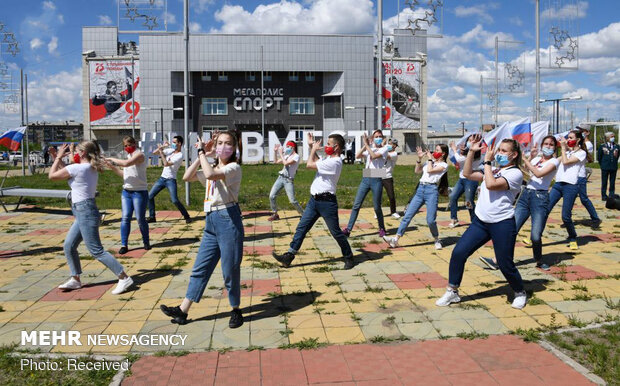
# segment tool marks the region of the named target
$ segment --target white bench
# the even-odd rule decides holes
[[[14,187],[0,188],[0,203],[6,212],[7,210],[3,198],[8,197],[19,197],[19,199],[15,210],[18,209],[24,197],[58,198],[64,199],[70,203],[71,201],[71,190],[42,189],[24,188],[17,186]]]

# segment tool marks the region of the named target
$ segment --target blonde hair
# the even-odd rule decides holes
[[[127,142],[131,145],[136,146],[137,144],[137,143],[135,138],[131,136],[125,136],[123,139],[123,143]]]
[[[83,141],[77,145],[77,150],[84,152],[84,158],[89,161],[89,162],[93,168],[100,172],[104,171],[104,164],[103,160],[101,156],[99,146],[95,142],[89,141]]]

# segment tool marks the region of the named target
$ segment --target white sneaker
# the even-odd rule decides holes
[[[442,307],[447,306],[452,303],[457,303],[461,300],[458,294],[458,292],[453,289],[449,288],[448,288],[445,293],[441,298],[436,301],[436,305]]]
[[[515,293],[515,297],[512,303],[512,307],[516,309],[521,309],[525,307],[527,300],[527,296],[525,291],[521,291],[523,292],[519,292]]]
[[[434,245],[437,250],[441,250],[443,247],[440,241],[441,240],[436,240]]]
[[[72,277],[68,280],[68,281],[58,286],[59,289],[67,290],[71,290],[80,289],[82,286],[81,282]]]
[[[123,279],[119,279],[117,286],[115,288],[111,293],[116,295],[124,292],[133,284],[133,280],[128,276],[127,278]]]
[[[397,241],[396,237],[392,237],[384,236],[383,238],[386,243],[388,243],[391,248],[397,248],[398,246],[398,239]]]
[[[374,219],[377,219],[377,216],[375,212],[374,217]]]
[[[457,221],[453,222],[452,221],[449,225],[450,228],[454,228],[458,226],[459,226],[459,222]]]
[[[392,214],[392,217],[396,219],[402,218],[401,217],[399,214],[399,213],[396,212]]]

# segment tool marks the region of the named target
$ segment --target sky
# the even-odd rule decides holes
[[[532,115],[535,85],[535,0],[444,0],[442,18],[429,29],[436,37],[428,40],[428,77],[427,81],[428,115],[430,130],[456,130],[464,122],[465,127],[473,129],[479,126],[481,101],[480,76],[491,80],[495,75],[494,36],[503,41],[519,41],[523,44],[501,43],[498,60],[524,68],[525,76],[522,92],[500,94],[499,122]],[[7,65],[16,80],[21,67],[28,76],[29,121],[48,121],[83,120],[81,100],[81,26],[117,25],[117,0],[3,0],[0,19],[5,31],[14,32],[22,51],[15,57],[8,54],[6,44],[2,46],[2,59]],[[589,112],[590,119],[620,120],[620,18],[617,12],[617,0],[541,0],[541,46],[543,66],[549,67],[550,27],[559,26],[578,42],[577,60],[566,63],[574,69],[543,69],[541,75],[541,98],[581,96],[579,101],[562,102],[562,119],[568,126],[572,112],[574,124],[585,121]],[[225,0],[190,0],[190,30],[194,33],[316,33],[376,34],[377,1],[363,0]],[[430,0],[385,0],[383,6],[383,29],[388,34],[398,23],[403,28],[412,14],[409,3],[427,4]],[[168,0],[166,18],[169,31],[182,31],[183,0]],[[19,126],[19,114],[5,109],[0,98],[0,129]],[[486,124],[493,121],[487,97],[489,81],[485,81],[483,117]],[[551,119],[551,103],[542,103],[542,119]],[[136,40],[135,36],[121,34],[121,40]]]

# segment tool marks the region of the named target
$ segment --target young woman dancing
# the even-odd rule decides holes
[[[276,199],[279,192],[284,188],[290,203],[292,204],[301,216],[303,213],[303,209],[296,199],[295,195],[294,180],[299,164],[300,157],[297,153],[297,145],[293,140],[286,143],[285,150],[280,145],[276,145],[275,152],[279,155],[279,159],[276,160],[276,163],[281,163],[284,165],[283,169],[279,172],[279,176],[272,187],[269,198],[272,214],[268,219],[270,221],[274,221],[280,218],[277,212],[277,206]]]
[[[478,187],[478,181],[475,181],[465,178],[463,172],[465,160],[468,153],[473,139],[473,135],[467,138],[465,148],[459,149],[453,142],[449,143],[454,153],[457,164],[460,170],[459,174],[459,178],[449,198],[449,202],[451,217],[450,228],[453,228],[459,225],[458,216],[458,200],[464,192],[465,194],[466,209],[468,209],[470,216],[470,222],[474,214],[474,209],[475,205],[474,201],[476,192]],[[474,171],[480,169],[480,152],[475,152],[472,167]]]
[[[436,145],[434,153],[426,152],[428,158],[424,165],[421,161],[425,154],[421,147],[417,147],[417,153],[419,158],[417,162],[415,172],[422,173],[417,190],[413,198],[409,204],[395,236],[391,238],[384,236],[384,240],[393,248],[397,248],[399,238],[403,236],[406,229],[415,215],[418,213],[422,205],[426,204],[427,208],[427,214],[426,219],[431,233],[435,240],[435,249],[442,249],[442,245],[439,239],[439,235],[436,220],[439,193],[447,190],[448,185],[447,176],[448,165],[446,161],[448,154],[448,147],[444,144]]]
[[[102,246],[99,233],[100,214],[96,204],[95,198],[99,172],[103,171],[104,161],[100,155],[98,146],[90,141],[83,141],[77,146],[72,165],[65,165],[61,159],[68,153],[68,145],[63,145],[59,151],[49,172],[48,176],[50,180],[67,180],[71,189],[71,207],[75,220],[65,239],[64,246],[64,251],[71,274],[71,279],[57,287],[64,290],[74,290],[82,287],[80,276],[82,272],[79,254],[77,249],[82,240],[91,254],[115,274],[119,279],[118,283],[112,293],[117,294],[123,293],[133,284],[133,280],[126,274],[121,264],[108,252]]]
[[[243,323],[243,317],[240,308],[240,266],[242,261],[244,232],[238,198],[242,176],[241,159],[237,159],[236,152],[240,140],[233,132],[223,131],[205,144],[198,138],[198,158],[186,171],[183,177],[184,181],[200,181],[206,188],[204,203],[204,210],[206,214],[206,223],[201,242],[191,274],[186,295],[180,306],[171,307],[164,305],[159,306],[163,313],[173,318],[172,323],[183,324],[187,323],[188,312],[193,302],[199,302],[202,296],[215,267],[220,259],[225,286],[228,292],[229,301],[232,308],[229,324],[230,329],[240,327]],[[207,157],[216,157],[215,165],[209,164]]]
[[[477,134],[471,146],[464,167],[464,177],[482,182],[479,196],[472,223],[458,241],[452,252],[449,268],[449,283],[445,294],[435,302],[437,306],[446,306],[460,301],[458,290],[462,280],[467,259],[488,241],[492,239],[496,258],[499,264],[499,268],[515,293],[512,307],[520,309],[525,306],[527,299],[521,276],[513,261],[515,243],[517,234],[515,219],[514,201],[521,189],[523,174],[519,167],[521,160],[521,152],[519,143],[512,139],[505,139],[501,141],[494,156],[493,148],[487,151],[484,160],[484,174],[473,171],[474,152],[481,150],[482,139]],[[498,167],[497,171],[492,169],[491,161],[494,157]]]

